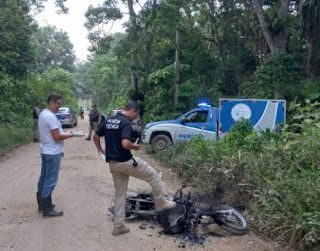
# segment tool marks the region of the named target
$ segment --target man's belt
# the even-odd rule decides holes
[[[137,161],[133,158],[129,159],[124,161],[125,160],[110,160],[107,162],[112,163],[117,163],[126,162],[130,160],[134,160],[133,161],[132,165],[135,167],[139,166],[138,165]]]

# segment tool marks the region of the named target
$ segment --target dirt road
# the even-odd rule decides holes
[[[204,246],[188,246],[184,248],[179,247],[180,239],[162,235],[158,233],[162,228],[148,221],[146,229],[140,229],[142,222],[127,223],[132,233],[116,237],[111,235],[112,227],[112,220],[108,210],[114,193],[112,179],[107,166],[98,156],[92,141],[87,141],[83,138],[73,138],[65,142],[65,156],[62,161],[62,167],[58,184],[53,195],[53,200],[57,208],[64,211],[64,216],[52,219],[45,219],[38,213],[35,199],[36,185],[40,169],[39,143],[32,143],[15,150],[0,159],[0,250],[30,250],[34,251],[41,250],[116,250],[120,251],[133,250],[182,250],[243,251],[279,251],[279,247],[263,240],[252,233],[245,236],[211,237],[207,238]],[[180,186],[178,179],[171,171],[163,167],[142,150],[136,154],[146,160],[158,170],[163,170],[168,192],[173,191]],[[128,190],[135,191],[143,189],[149,190],[148,184],[131,177]],[[77,130],[86,130],[86,121],[80,120]]]

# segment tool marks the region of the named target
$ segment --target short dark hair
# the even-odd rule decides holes
[[[130,102],[126,104],[124,108],[125,111],[133,110],[132,109],[136,111],[139,110],[140,110],[140,108],[138,104],[139,103],[134,102]]]
[[[48,105],[51,101],[55,103],[59,100],[61,100],[61,96],[55,93],[52,93],[54,94],[50,94],[48,97],[48,101],[47,99]]]

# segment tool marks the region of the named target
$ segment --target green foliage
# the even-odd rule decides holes
[[[310,126],[314,126],[315,122],[319,122],[320,120],[320,116],[319,112],[320,104],[318,101],[311,102],[310,100],[305,100],[304,104],[296,103],[297,102],[292,102],[288,108],[288,125],[288,130],[296,132],[300,132],[304,133],[309,131]]]
[[[19,77],[24,76],[34,63],[34,49],[31,42],[32,34],[35,27],[31,24],[32,20],[28,13],[28,6],[25,1],[11,0],[1,0],[0,5],[0,24],[1,22],[0,31],[0,71]]]
[[[128,31],[120,38],[116,36],[104,35],[103,30],[98,28],[121,16],[118,11],[118,5],[120,1],[107,1],[100,7],[88,10],[87,16],[88,20],[87,27],[92,32],[93,50],[99,55],[111,55],[117,59],[116,72],[122,74],[120,82],[127,82],[123,86],[130,89],[130,69],[137,71],[138,91],[131,92],[130,96],[135,99],[138,93],[140,102],[144,97],[145,119],[154,120],[169,118],[193,106],[197,99],[204,96],[210,99],[212,103],[217,103],[219,97],[280,98],[292,101],[297,97],[301,99],[318,95],[313,93],[311,87],[318,87],[316,79],[306,80],[303,72],[306,63],[308,46],[305,42],[300,24],[300,11],[295,1],[290,1],[291,7],[288,11],[288,19],[282,17],[279,13],[279,4],[273,1],[263,2],[268,7],[265,11],[271,34],[275,37],[288,30],[288,46],[282,51],[271,54],[258,21],[255,9],[250,0],[236,0],[220,1],[218,6],[214,1],[187,1],[165,0],[156,3],[149,1],[143,6],[141,12],[137,14],[137,22],[133,24],[130,20],[126,25]],[[174,72],[172,68],[175,60],[176,34],[177,28],[181,37],[179,44],[181,65],[188,66],[187,70],[180,70],[181,83],[179,93],[179,104],[173,107],[173,94]],[[132,28],[136,31],[137,36],[132,40]],[[132,53],[135,53],[136,61],[132,66]],[[109,98],[101,101],[107,103],[114,98]],[[112,88],[111,93],[119,91]],[[122,92],[125,97],[128,92]],[[319,58],[319,51],[315,51]],[[97,94],[93,94],[94,100]]]
[[[206,141],[200,138],[194,138],[190,141],[179,144],[159,153],[161,159],[180,172],[184,178],[200,191],[226,202],[246,208],[251,222],[255,229],[281,242],[287,243],[302,250],[320,245],[320,204],[318,199],[320,195],[319,161],[320,151],[320,119],[319,104],[306,102],[305,106],[295,106],[297,117],[293,117],[293,121],[300,125],[301,133],[293,133],[290,126],[280,133],[267,131],[256,135],[251,129],[246,120],[238,121],[229,133],[223,138],[216,142]]]
[[[26,121],[23,122],[18,124],[6,123],[0,123],[0,135],[1,139],[0,144],[0,156],[1,156],[7,152],[20,146],[26,144],[31,141],[32,137],[33,129],[33,122],[30,114],[30,118],[24,120]]]
[[[171,114],[173,105],[173,98],[172,94],[173,92],[174,70],[172,64],[164,68],[157,71],[153,73],[149,76],[147,85],[149,89],[147,91],[145,99],[145,105],[152,107],[149,111],[150,116],[147,115],[147,120],[156,120],[160,118],[165,114]]]
[[[240,146],[246,144],[248,139],[251,140],[250,135],[254,135],[255,134],[249,120],[243,119],[241,119],[235,123],[231,128],[228,134],[224,137],[224,141],[230,145],[237,149]]]
[[[18,125],[22,121],[25,119],[20,115],[28,113],[29,106],[31,103],[32,97],[30,94],[30,88],[27,82],[18,80],[11,78],[6,74],[0,72],[0,108],[1,106],[0,113],[0,123],[13,123]]]
[[[256,71],[253,76],[252,80],[247,82],[243,87],[243,92],[246,96],[250,97],[261,98],[284,98],[288,100],[293,100],[295,96],[299,93],[300,76],[301,68],[299,63],[294,59],[293,55],[288,54],[284,53],[279,53],[275,54],[271,54],[260,66]]]
[[[298,246],[303,249],[309,246],[319,244],[320,240],[319,238],[320,228],[318,211],[319,213],[320,203],[315,201],[319,194],[319,161],[315,156],[319,156],[319,135],[318,130],[315,126],[307,133],[302,135],[289,133],[284,133],[278,141],[272,140],[268,140],[260,141],[259,151],[256,155],[248,153],[245,155],[245,159],[253,187],[257,187],[253,192],[254,197],[251,202],[251,211],[252,221],[262,233],[268,234],[281,241],[288,242],[293,246]]]
[[[102,6],[95,7],[89,6],[89,7],[85,14],[87,21],[85,24],[85,26],[90,32],[88,37],[92,44],[91,50],[94,51],[106,53],[104,48],[109,40],[110,36],[105,36],[104,28],[102,28],[110,23],[122,18],[122,14],[116,4],[116,1],[104,1]]]
[[[74,74],[62,69],[54,69],[52,68],[47,70],[40,75],[31,75],[29,78],[29,83],[31,91],[30,92],[36,102],[40,102],[44,108],[47,104],[47,97],[52,93],[57,93],[61,95],[63,100],[63,104],[72,106],[74,110],[77,110],[77,106],[75,92],[75,78]]]
[[[170,166],[174,167],[176,171],[180,173],[184,179],[192,184],[196,187],[200,187],[206,191],[211,191],[215,190],[217,183],[208,181],[212,178],[209,172],[212,166],[203,166],[202,163],[208,163],[217,156],[212,155],[214,146],[212,142],[208,141],[204,141],[201,137],[194,137],[189,142],[185,142],[175,145],[164,150],[158,153],[158,155],[162,160],[167,161]]]
[[[99,55],[91,60],[89,64],[86,65],[85,78],[85,83],[87,87],[91,92],[93,97],[91,101],[99,106],[97,107],[108,109],[108,107],[114,108],[116,106],[120,103],[113,104],[112,102],[120,99],[121,100],[126,97],[130,89],[127,86],[127,82],[124,81],[126,77],[122,73],[117,71],[118,70],[117,65],[115,58],[104,55]]]
[[[22,81],[22,80],[15,79],[4,73],[0,73],[0,122],[2,143],[0,146],[0,152],[3,153],[30,140],[33,128],[32,119],[32,112],[34,104],[38,101],[44,108],[47,104],[47,98],[50,93],[55,92],[61,94],[66,105],[70,105],[75,109],[77,107],[74,90],[74,75],[61,69],[52,69],[47,71],[42,75],[31,75],[26,79]]]
[[[45,72],[42,76],[36,75],[32,75],[23,81],[11,78],[6,74],[0,73],[0,116],[0,122],[6,122],[18,124],[22,121],[26,121],[25,117],[31,116],[33,107],[36,102],[41,103],[43,107],[46,106],[47,98],[50,93],[55,92],[61,94],[65,104],[71,105],[72,107],[76,108],[75,94],[73,89],[74,81],[74,75],[61,69],[53,69]]]
[[[62,95],[65,103],[77,108],[75,96],[75,80],[74,75],[66,70],[72,70],[75,57],[72,51],[72,47],[66,33],[56,31],[55,28],[49,27],[37,29],[35,22],[29,12],[35,7],[40,9],[42,0],[36,1],[4,0],[0,2],[0,21],[1,23],[0,32],[0,135],[1,139],[0,144],[0,155],[31,140],[33,129],[32,112],[34,104],[38,102],[44,107],[46,106],[46,100],[50,92],[57,92]],[[56,0],[55,3],[63,12],[67,11],[63,4],[64,0]],[[56,68],[48,69],[49,65]],[[43,74],[35,74],[40,71]]]
[[[44,27],[40,27],[35,34],[36,51],[37,71],[42,72],[51,67],[54,68],[61,68],[68,71],[73,72],[75,69],[74,63],[75,61],[75,56],[73,51],[73,47],[66,32],[59,31],[53,26],[48,26]]]
[[[145,115],[145,120],[148,121],[156,120],[167,119],[178,116],[182,111],[188,110],[190,106],[194,105],[195,97],[194,95],[198,89],[197,82],[193,81],[192,79],[180,84],[180,93],[179,97],[182,102],[177,106],[179,107],[174,107],[173,103],[174,73],[174,66],[170,65],[160,70],[156,71],[149,75],[147,83],[145,83],[145,96],[144,105],[150,108]],[[181,65],[180,68],[182,74],[187,73],[190,67],[189,65]]]
[[[298,99],[302,101],[306,99],[315,100],[320,100],[320,78],[316,79],[305,79],[301,81],[301,88],[297,97]]]

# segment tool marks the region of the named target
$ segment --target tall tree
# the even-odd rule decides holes
[[[105,55],[97,55],[86,65],[85,78],[85,83],[87,87],[92,93],[92,101],[100,107],[106,107],[111,101],[115,97],[119,97],[122,90],[123,84],[123,76],[118,76],[116,66],[116,60]]]
[[[179,101],[179,94],[180,76],[180,37],[178,28],[176,28],[176,46],[175,63],[175,75],[174,92],[174,105],[177,106]]]
[[[138,32],[138,28],[137,17],[133,7],[133,0],[127,0],[127,4],[129,12],[130,19],[129,30],[128,39],[129,37],[129,43],[131,44],[130,49],[131,52],[130,57],[130,63],[131,81],[131,85],[135,95],[136,97],[138,93],[138,77],[137,68],[138,64],[137,59],[137,44],[138,38],[137,40]]]
[[[106,28],[111,22],[112,27],[113,22],[122,18],[123,16],[120,11],[120,10],[117,6],[117,0],[107,0],[100,6],[94,7],[90,5],[88,9],[85,14],[87,20],[84,26],[89,30],[89,35],[88,37],[92,44],[91,50],[97,53],[101,54],[107,51],[109,47],[104,48],[109,40],[105,40],[108,38],[109,32]]]
[[[39,28],[35,36],[37,47],[37,53],[36,57],[38,69],[41,72],[45,70],[49,67],[60,68],[73,72],[75,69],[74,63],[76,58],[73,50],[73,46],[69,39],[68,34],[62,31],[58,31],[55,26],[48,26]]]
[[[0,71],[6,72],[10,75],[18,76],[22,76],[30,70],[33,64],[34,56],[34,49],[32,45],[32,34],[35,27],[32,24],[32,17],[28,14],[29,10],[28,4],[18,0],[1,0],[0,3],[0,52]]]
[[[102,28],[101,30],[101,26],[115,20],[122,18],[122,15],[118,6],[119,1],[115,0],[105,0],[103,5],[95,8],[91,7],[88,10],[86,14],[87,20],[86,26],[91,33],[89,37],[92,41],[99,43],[103,38],[106,34]],[[137,97],[138,89],[138,71],[137,46],[138,39],[139,27],[137,19],[137,15],[134,9],[134,0],[121,0],[122,3],[126,4],[128,10],[129,16],[129,23],[127,24],[128,30],[128,40],[130,48],[130,72],[131,86],[134,93],[134,97]],[[103,35],[101,38],[101,34]]]
[[[286,51],[288,44],[288,25],[287,20],[288,22],[289,4],[290,0],[278,0],[274,1],[258,0],[253,0],[254,5],[258,19],[260,23],[261,27],[263,33],[269,48],[271,52]]]
[[[144,24],[143,31],[144,29],[145,45],[144,68],[145,74],[147,75],[150,73],[152,57],[152,52],[154,37],[153,26],[153,22],[156,18],[156,10],[158,1],[156,0],[148,0],[145,4],[145,9],[141,11],[140,15],[141,19]]]
[[[304,34],[308,40],[309,46],[307,61],[307,77],[313,77],[315,73],[316,64],[315,59],[317,44],[320,40],[320,0],[303,0],[301,4],[301,21],[303,29]]]

